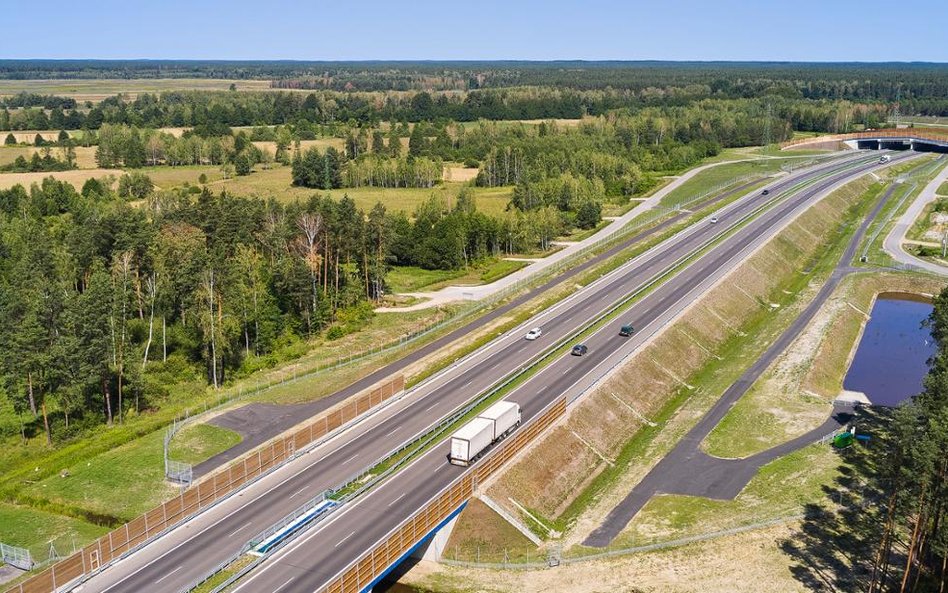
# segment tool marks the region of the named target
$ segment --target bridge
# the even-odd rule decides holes
[[[817,148],[840,148],[844,145],[854,149],[887,150],[911,150],[925,152],[933,152],[948,153],[948,129],[932,128],[900,128],[896,129],[884,129],[853,133],[828,135],[799,139],[786,142],[781,145],[781,150],[794,149]]]

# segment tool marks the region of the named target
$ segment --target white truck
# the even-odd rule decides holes
[[[500,401],[491,406],[457,431],[451,438],[451,448],[449,460],[453,465],[468,466],[478,458],[495,442],[505,437],[519,425],[521,420],[521,408],[516,402]]]

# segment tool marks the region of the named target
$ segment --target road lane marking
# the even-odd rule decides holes
[[[216,520],[212,525],[205,527],[195,534],[190,538],[185,541],[192,541],[196,537],[200,535],[218,523]],[[256,496],[255,498],[238,507],[238,510],[241,510],[245,508],[253,502],[256,502],[263,498],[262,496]],[[624,270],[626,267],[630,267],[638,263],[640,259],[643,259],[647,261],[648,258],[635,258],[633,261],[629,262],[628,266],[623,267]],[[172,551],[170,551],[163,554],[158,558],[148,563],[147,565],[150,565],[164,557]],[[558,306],[554,309],[560,309],[562,306]],[[689,230],[696,228],[693,225]],[[562,305],[564,306],[569,303],[566,302]],[[289,480],[288,477],[286,481],[285,479],[282,483]],[[693,235],[696,233],[692,232],[691,234]],[[620,270],[615,273],[617,273],[622,270]],[[186,525],[189,527],[191,525]]]
[[[403,493],[394,500],[387,505],[389,507],[390,507],[403,498],[407,493]]]
[[[386,437],[390,436],[400,429],[401,427],[400,425],[396,427],[384,436]]]
[[[346,536],[336,544],[335,543],[334,548],[338,547],[340,545],[348,539],[353,535],[355,534],[355,530],[348,535]]]
[[[291,495],[290,496],[289,498],[292,498],[298,495],[304,491],[308,486],[304,486]]]
[[[231,537],[240,531],[251,525],[251,522],[247,522],[247,523],[231,532],[227,537]]]
[[[168,573],[162,577],[155,581],[155,585],[161,582],[183,568],[183,564],[182,566],[179,566]]]
[[[355,454],[343,462],[343,464],[346,464],[358,457],[360,455],[357,453]]]
[[[441,402],[437,402],[429,406],[425,409],[425,413],[429,411],[440,403]]]
[[[274,590],[273,593],[276,593],[288,585],[293,579],[293,577],[291,577],[285,582]]]

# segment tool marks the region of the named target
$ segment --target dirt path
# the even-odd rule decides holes
[[[892,184],[859,227],[830,277],[809,305],[765,352],[722,396],[715,404],[686,435],[607,516],[603,523],[586,538],[584,545],[595,547],[606,547],[615,538],[654,495],[659,493],[689,495],[728,500],[735,498],[761,467],[767,463],[814,442],[845,424],[851,416],[849,407],[835,407],[832,415],[819,427],[786,443],[743,459],[722,459],[709,456],[700,449],[701,443],[711,431],[763,373],[803,331],[846,275],[856,271],[865,271],[851,266],[857,248],[868,227],[890,198],[897,186]]]

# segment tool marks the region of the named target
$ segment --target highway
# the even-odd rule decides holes
[[[605,370],[621,361],[752,251],[828,191],[879,166],[876,155],[853,168],[832,175],[781,201],[743,226],[637,302],[629,310],[583,341],[589,346],[589,355],[579,358],[563,354],[516,389],[506,398],[522,404],[524,424],[560,396],[574,397],[591,387]],[[311,593],[320,589],[468,469],[447,464],[447,442],[429,451],[385,483],[346,506],[327,520],[274,554],[236,589],[245,592]],[[541,323],[548,344],[585,323],[594,313],[608,309],[611,304],[645,286],[669,264],[690,253],[755,209],[764,198],[757,194],[718,211],[718,225],[704,220],[583,290],[566,307],[560,307]],[[436,399],[455,397],[454,389],[464,390],[481,380],[485,385],[504,375],[501,370],[542,344],[525,342],[519,334],[495,347],[500,355],[485,359],[481,368],[457,376],[436,392]],[[630,321],[639,329],[632,339],[617,336],[619,326]],[[792,182],[785,181],[770,187],[772,195]],[[372,445],[361,438],[354,451]],[[400,417],[392,423],[408,421]]]
[[[766,202],[775,201],[776,205],[644,298],[623,319],[632,319],[639,331],[633,339],[616,343],[617,320],[587,341],[591,351],[585,358],[561,358],[525,383],[513,398],[522,404],[525,422],[554,398],[591,380],[591,371],[642,343],[664,315],[745,248],[768,235],[785,218],[825,188],[878,166],[877,156],[856,155],[795,173],[771,184],[769,197],[756,193],[740,198],[717,212],[718,224],[709,224],[707,217],[630,261],[413,390],[403,404],[369,422],[365,422],[328,445],[289,464],[276,479],[251,485],[243,492],[164,537],[175,544],[167,549],[149,546],[82,584],[81,591],[141,592],[176,591],[186,587],[240,549],[243,543],[299,506],[304,500],[340,483],[465,404],[504,377],[527,364],[555,342],[583,328],[603,310],[669,272],[669,268],[733,226]],[[340,525],[353,525],[336,551],[339,559],[351,559],[386,530],[463,470],[444,463],[444,452],[438,447],[381,487],[342,509],[324,529],[314,530],[320,541],[331,541]],[[303,590],[312,591],[338,568],[339,561],[328,564],[295,559],[296,569],[309,576],[298,581]],[[783,200],[780,191],[836,171],[813,187]],[[530,343],[521,339],[525,327],[540,325],[545,333],[541,339]],[[286,579],[273,583],[249,589],[262,592],[280,587]],[[261,576],[281,573],[272,566],[285,566],[282,561],[268,564]],[[390,508],[391,500],[378,507],[378,502],[394,491],[398,504]],[[355,508],[363,518],[356,523],[349,521]],[[385,520],[375,521],[371,509],[379,510]],[[420,472],[426,477],[409,488]]]

